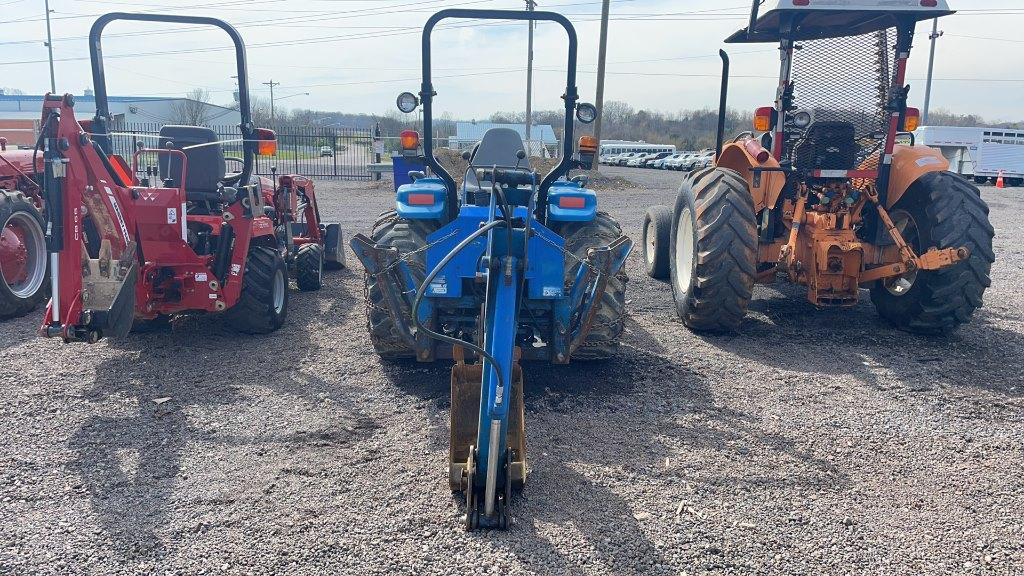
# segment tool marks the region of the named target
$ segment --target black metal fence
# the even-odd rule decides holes
[[[274,168],[278,174],[296,173],[313,178],[335,178],[349,180],[369,180],[372,176],[367,166],[375,161],[373,130],[368,129],[328,128],[303,126],[279,126],[276,130],[278,143],[276,156],[256,158],[255,170],[258,175],[270,176]],[[131,158],[140,142],[147,148],[157,148],[161,125],[157,123],[126,123],[112,129],[113,150],[127,159]],[[242,154],[241,133],[236,125],[208,126],[217,133],[227,157],[241,158]]]

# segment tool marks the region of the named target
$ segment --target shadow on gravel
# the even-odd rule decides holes
[[[661,502],[687,485],[693,486],[702,499],[711,500],[738,487],[755,490],[776,486],[797,486],[841,492],[851,485],[848,476],[829,463],[800,448],[794,439],[765,428],[757,418],[716,403],[706,376],[659,355],[663,349],[653,336],[631,321],[629,342],[613,360],[557,366],[537,362],[524,364],[527,440],[530,475],[524,492],[513,498],[511,513],[517,524],[507,537],[487,542],[514,553],[530,571],[542,574],[586,574],[600,567],[614,573],[669,573],[666,560],[640,524],[645,513],[652,520],[661,510],[636,509],[623,490],[648,492],[648,501]],[[397,387],[432,404],[439,411],[447,412],[450,405],[448,382],[450,363],[443,361],[424,366],[411,361],[383,364],[386,377]],[[551,537],[552,527],[569,538],[582,538],[589,559],[566,556],[560,543]],[[447,449],[448,426],[440,425],[431,429],[432,444]],[[654,342],[655,353],[636,347]],[[737,472],[736,460],[748,463],[742,472]],[[462,497],[455,496],[452,505],[463,507]],[[666,458],[677,464],[666,470]]]
[[[1012,397],[1024,397],[1024,361],[1019,351],[1024,349],[1024,334],[999,326],[1001,319],[982,308],[960,329],[948,336],[919,335],[898,330],[878,317],[866,292],[862,292],[861,303],[853,309],[819,310],[806,301],[803,289],[787,286],[778,290],[773,287],[755,295],[738,335],[696,335],[707,343],[745,358],[776,368],[831,377],[840,374],[847,374],[880,389],[898,388],[911,392],[928,392],[939,386],[975,388]]]
[[[374,423],[359,414],[339,413],[338,429],[310,430],[297,429],[276,437],[267,435],[263,421],[246,422],[242,435],[218,434],[190,423],[187,413],[193,407],[247,405],[252,396],[248,386],[254,384],[271,389],[272,394],[298,396],[313,404],[327,399],[340,400],[337,384],[301,371],[306,359],[317,354],[318,346],[310,337],[324,323],[333,323],[338,315],[351,313],[352,299],[340,286],[324,290],[331,303],[325,312],[317,306],[326,299],[324,293],[290,293],[289,318],[281,329],[270,335],[243,335],[231,329],[217,317],[186,317],[175,320],[170,330],[135,334],[105,343],[113,353],[97,367],[92,387],[84,393],[87,401],[106,406],[96,409],[111,415],[95,415],[87,419],[69,440],[71,471],[80,478],[101,528],[114,543],[114,551],[126,561],[162,557],[168,536],[169,515],[177,510],[175,487],[182,478],[180,472],[186,448],[198,442],[228,445],[251,444],[302,447],[346,444],[373,433]],[[204,484],[199,490],[213,490]]]

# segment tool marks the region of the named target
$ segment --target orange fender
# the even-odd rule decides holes
[[[894,150],[892,168],[890,174],[886,209],[890,209],[900,199],[913,183],[925,174],[933,172],[943,172],[949,170],[949,162],[938,149],[926,146],[909,146],[897,145]]]
[[[754,174],[751,169],[756,167],[763,168],[778,168],[779,164],[773,157],[769,157],[765,162],[758,162],[741,142],[734,142],[724,145],[721,154],[716,162],[717,166],[734,170],[746,180],[753,199],[755,212],[759,212],[768,207],[774,207],[785,184],[785,175],[780,172],[761,172],[759,186],[754,186]]]

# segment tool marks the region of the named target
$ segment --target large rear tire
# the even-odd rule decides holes
[[[583,361],[608,359],[616,354],[624,327],[625,311],[625,291],[628,275],[621,269],[617,274],[608,279],[589,332],[580,345],[571,355],[572,360]],[[567,223],[558,231],[565,239],[565,249],[574,254],[576,258],[566,255],[565,264],[565,279],[567,287],[571,285],[576,276],[582,260],[586,258],[589,249],[606,246],[621,236],[622,232],[619,223],[607,213],[598,212],[593,222]]]
[[[238,302],[225,312],[229,322],[240,332],[255,334],[263,334],[273,332],[282,326],[286,318],[289,296],[287,266],[280,252],[272,248],[258,246],[250,248],[242,281],[243,284]]]
[[[685,179],[680,189],[675,206],[670,244],[671,283],[677,313],[687,327],[697,332],[724,332],[736,330],[745,316],[755,283],[758,241],[756,219],[753,202],[747,183],[736,171],[718,166],[696,171]]]
[[[0,195],[0,319],[20,317],[32,311],[46,296],[49,273],[44,231],[44,221],[39,211],[20,191],[1,190]]]
[[[407,258],[406,262],[417,285],[425,279],[426,251],[422,250],[427,244],[427,236],[436,230],[435,221],[419,220],[408,220],[400,218],[395,211],[391,210],[382,214],[377,220],[372,231],[371,239],[379,246],[397,248],[401,257]],[[377,278],[367,273],[365,277],[367,326],[373,348],[382,359],[415,358],[415,350],[404,341],[396,329]],[[408,317],[404,320],[411,326],[412,319]]]
[[[984,290],[991,284],[990,271],[995,258],[993,247],[994,230],[988,218],[989,208],[981,198],[978,188],[960,176],[948,172],[927,174],[918,179],[890,211],[890,215],[910,246],[919,254],[933,247],[941,249],[965,247],[971,252],[967,260],[940,270],[920,271],[897,278],[878,281],[871,289],[871,298],[879,314],[899,329],[926,334],[948,333],[969,320],[975,310],[982,306]]]
[[[649,277],[665,280],[670,276],[670,254],[669,249],[672,225],[672,211],[669,207],[660,205],[649,208],[645,215],[642,238],[643,256],[646,271]]]

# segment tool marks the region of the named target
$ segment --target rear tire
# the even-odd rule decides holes
[[[621,269],[617,274],[608,279],[589,332],[582,343],[571,355],[571,360],[583,361],[607,359],[615,355],[619,346],[619,340],[624,329],[625,309],[625,291],[628,275]],[[594,220],[589,222],[567,223],[559,230],[565,241],[565,249],[581,260],[586,259],[588,249],[606,246],[622,235],[620,224],[607,213],[598,212]],[[565,261],[565,279],[567,287],[571,286],[582,263],[567,255]]]
[[[752,295],[756,274],[758,240],[754,206],[746,181],[734,170],[718,167],[697,170],[684,180],[678,195],[674,213],[670,245],[671,284],[677,313],[687,327],[698,332],[724,332],[736,330],[741,323]]]
[[[322,286],[322,281],[325,264],[325,252],[323,246],[313,243],[299,246],[296,258],[296,282],[299,289],[303,291],[312,291],[319,290]]]
[[[910,218],[916,231],[908,242],[918,255],[930,248],[957,248],[964,246],[971,252],[967,260],[942,270],[918,271],[909,286],[896,291],[892,282],[878,281],[871,289],[871,298],[880,316],[900,329],[925,334],[947,334],[969,320],[975,310],[982,306],[984,290],[991,284],[990,271],[995,258],[993,247],[994,230],[988,219],[989,210],[976,186],[951,172],[928,173],[918,179],[892,209],[894,221]]]
[[[649,277],[665,280],[670,276],[669,249],[672,225],[672,211],[669,207],[660,205],[649,208],[645,215],[642,237],[643,255],[646,271]]]
[[[366,273],[365,277],[367,328],[375,351],[383,359],[415,358],[415,350],[404,341],[396,329],[383,294],[376,277]],[[400,218],[395,211],[391,210],[382,214],[375,223],[371,237],[374,243],[380,246],[397,248],[401,256],[408,255],[427,246],[427,236],[436,230],[435,221],[419,220],[408,220]],[[426,251],[418,251],[406,262],[417,285],[425,279]],[[411,326],[411,316],[404,319]]]
[[[271,248],[258,246],[250,248],[245,267],[241,292],[238,302],[224,313],[228,320],[238,331],[253,334],[263,334],[273,332],[282,326],[286,318],[289,296],[287,266],[279,251]]]
[[[1,190],[0,195],[0,320],[23,316],[33,310],[46,296],[48,284],[49,270],[44,231],[45,222],[34,204],[27,199],[22,192]]]

